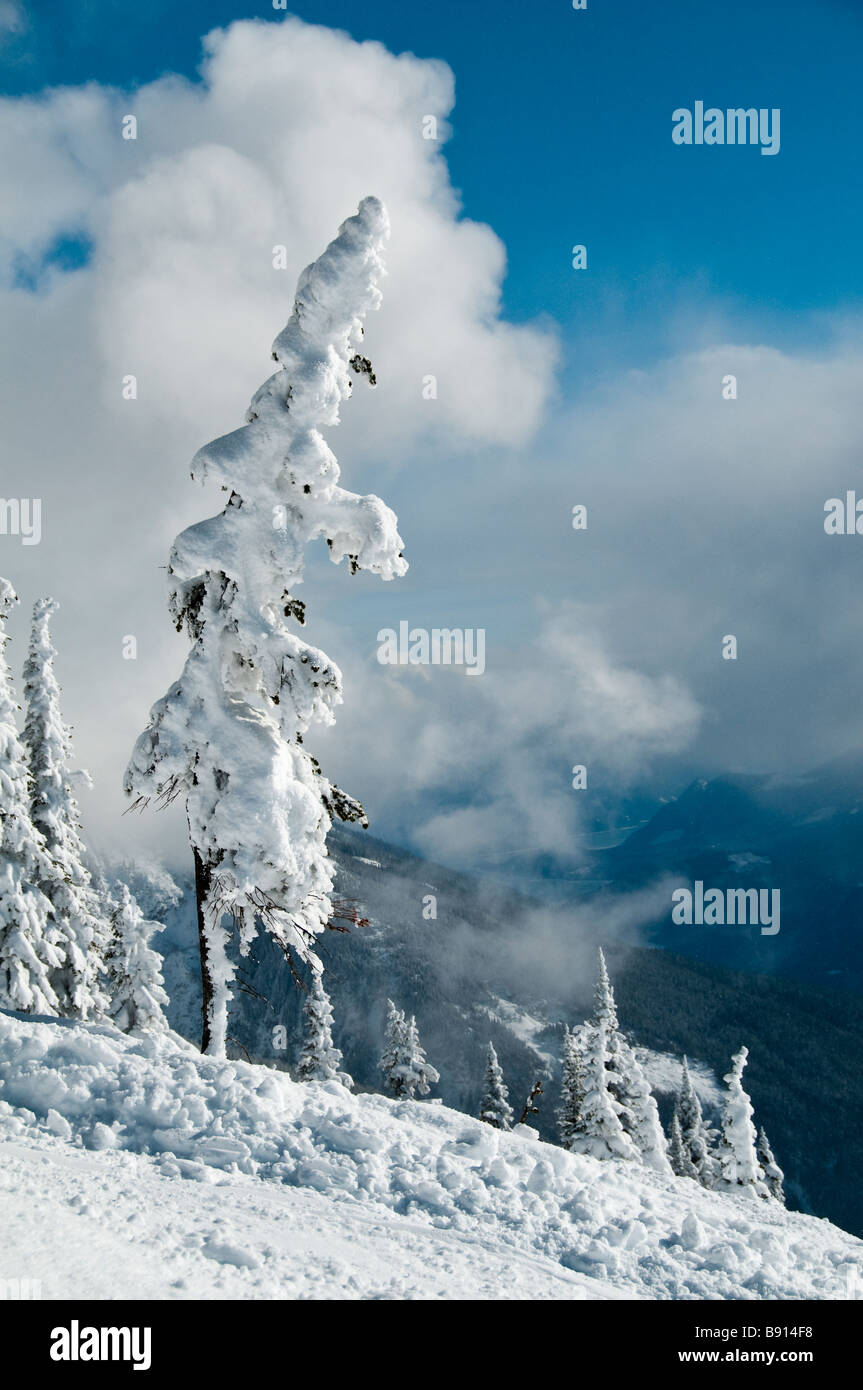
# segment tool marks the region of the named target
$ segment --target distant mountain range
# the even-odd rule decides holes
[[[670,908],[649,925],[649,939],[658,945],[726,967],[770,973],[833,988],[863,991],[863,762],[857,756],[797,777],[727,776],[693,782],[677,800],[667,803],[621,844],[594,855],[589,872],[590,887],[583,882],[574,896],[633,890],[661,877],[684,887],[700,880],[706,887],[780,889],[781,923],[777,936],[763,935],[759,927],[675,925]]]

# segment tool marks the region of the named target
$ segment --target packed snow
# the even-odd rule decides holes
[[[708,1192],[689,1179],[665,1177],[631,1161],[595,1160],[540,1141],[533,1131],[505,1132],[434,1103],[351,1093],[337,1081],[299,1083],[273,1069],[203,1056],[172,1032],[125,1035],[112,1026],[0,1013],[0,1218],[4,1232],[0,1277],[41,1279],[45,1297],[148,1298],[457,1298],[838,1299],[863,1286],[863,1244],[822,1220],[788,1212],[774,1201]]]

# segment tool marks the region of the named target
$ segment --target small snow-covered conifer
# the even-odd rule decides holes
[[[581,1052],[583,1075],[583,1092],[577,1127],[568,1145],[571,1151],[590,1155],[599,1159],[614,1158],[639,1159],[639,1153],[632,1139],[625,1131],[621,1122],[622,1108],[613,1095],[609,1083],[609,1038],[607,1024],[591,1022],[585,1027]]]
[[[415,1016],[412,1015],[406,1022],[406,1057],[404,1065],[404,1094],[412,1099],[416,1095],[426,1095],[431,1087],[440,1081],[440,1073],[427,1060],[425,1051],[420,1041]]]
[[[616,1005],[603,951],[598,950],[598,974],[594,994],[594,1010],[582,1033],[581,1048],[582,1083],[583,1091],[577,1128],[569,1144],[571,1150],[603,1158],[613,1157],[639,1159],[643,1156],[632,1131],[639,1129],[639,1118],[623,1101],[629,1096],[627,1070],[634,1061],[619,1031]],[[633,1103],[643,1104],[642,1087],[636,1078],[633,1083],[638,1094],[632,1097]]]
[[[24,669],[25,720],[24,737],[29,757],[32,822],[44,838],[48,859],[38,884],[52,905],[54,919],[59,932],[63,962],[51,977],[63,1014],[84,1019],[101,1016],[108,1006],[102,983],[103,955],[110,934],[105,909],[92,883],[81,835],[80,813],[72,790],[70,769],[71,739],[60,710],[60,690],[54,671],[55,650],[50,635],[50,617],[59,605],[51,598],[41,598],[34,605],[30,645]]]
[[[17,596],[8,580],[0,578],[0,1008],[35,1014],[57,1015],[61,1008],[51,979],[64,965],[59,934],[53,920],[51,904],[37,885],[52,871],[43,836],[31,822],[29,775],[15,720],[17,705],[5,653],[7,639],[6,622]]]
[[[682,1066],[681,1083],[675,1106],[679,1121],[683,1150],[684,1175],[693,1178],[706,1187],[711,1187],[716,1177],[714,1160],[711,1153],[709,1140],[700,1102],[694,1087],[687,1059],[684,1055]]]
[[[119,1028],[126,1032],[158,1031],[166,1029],[168,1025],[163,1010],[169,1002],[161,972],[162,958],[150,945],[152,934],[164,930],[163,924],[145,920],[141,910],[126,884],[120,884],[118,901],[111,918],[111,935],[106,954],[106,968],[110,1015]]]
[[[618,1085],[613,1090],[621,1107],[621,1123],[639,1152],[642,1162],[656,1171],[667,1175],[671,1174],[665,1137],[659,1116],[658,1107],[643,1069],[632,1047],[619,1035],[616,1044],[616,1053]]]
[[[637,1159],[639,1154],[634,1142],[624,1129],[622,1119],[623,1108],[613,1093],[612,1086],[619,1080],[618,1023],[615,1003],[603,952],[600,948],[598,955],[598,976],[594,994],[594,1010],[583,1031],[580,1046],[582,1074],[582,1096],[577,1127],[568,1145],[572,1151],[589,1154],[597,1158],[618,1158]]]
[[[179,631],[185,629],[193,644],[180,677],[152,708],[149,725],[137,742],[125,776],[125,792],[137,802],[185,800],[195,868],[203,991],[203,1051],[224,1056],[233,967],[227,952],[228,924],[236,928],[241,955],[262,925],[283,949],[319,969],[314,940],[330,921],[333,862],[325,848],[332,817],[366,823],[361,805],[325,777],[303,740],[312,723],[332,724],[341,696],[341,671],[324,653],[301,639],[295,628],[305,622],[305,605],[296,597],[308,544],[324,539],[334,564],[346,558],[351,574],[365,569],[388,581],[406,571],[395,515],[377,496],[353,494],[339,486],[339,466],[322,432],[336,424],[356,378],[376,383],[370,362],[362,350],[363,321],[379,304],[388,216],[379,200],[366,197],[321,256],[301,274],[290,319],[272,346],[278,370],[255,392],[242,427],[200,449],[191,466],[195,479],[221,484],[228,498],[220,514],[188,528],[176,538],[169,562],[169,610]]]
[[[758,1161],[769,1196],[783,1205],[785,1204],[784,1181],[784,1173],[777,1163],[766,1135],[765,1130],[761,1128],[758,1135],[757,1150]]]
[[[509,1131],[512,1127],[513,1111],[508,1101],[508,1089],[504,1082],[502,1070],[493,1043],[489,1042],[483,1095],[480,1108],[480,1119],[496,1128]]]
[[[756,1152],[757,1135],[753,1122],[753,1108],[749,1097],[742,1084],[742,1074],[748,1058],[748,1049],[743,1046],[732,1059],[731,1069],[724,1079],[728,1088],[725,1096],[718,1156],[721,1186],[738,1191],[742,1189],[754,1195],[762,1195],[766,1189],[761,1173]]]
[[[406,1021],[404,1012],[398,1009],[392,1000],[388,998],[383,1051],[379,1065],[385,1079],[385,1084],[398,1095],[397,1083],[394,1079],[396,1068],[401,1065],[406,1043]]]
[[[385,1076],[386,1084],[397,1098],[413,1098],[416,1094],[423,1095],[427,1094],[431,1086],[439,1081],[439,1073],[426,1060],[425,1052],[420,1043],[415,1017],[408,1018],[389,999],[384,1051],[380,1065]]]
[[[349,1074],[343,1070],[343,1057],[339,1048],[334,1045],[332,1034],[333,1012],[331,1002],[318,972],[313,972],[310,987],[303,1006],[304,1030],[304,1040],[298,1067],[298,1077],[304,1081],[337,1081],[350,1090],[353,1086],[353,1081]]]
[[[681,1128],[678,1107],[675,1103],[670,1126],[668,1150],[669,1158],[673,1173],[677,1176],[691,1176],[688,1169]]]
[[[561,1087],[561,1101],[557,1111],[558,1128],[563,1146],[569,1149],[573,1137],[578,1131],[584,1096],[584,1080],[583,1065],[577,1035],[567,1027],[564,1039]]]

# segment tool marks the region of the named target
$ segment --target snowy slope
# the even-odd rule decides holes
[[[785,981],[727,973],[663,951],[614,947],[604,917],[593,934],[575,913],[540,911],[508,892],[503,898],[485,884],[414,857],[363,834],[334,829],[330,839],[338,867],[337,892],[355,903],[372,925],[325,939],[326,984],[335,1010],[335,1041],[360,1089],[380,1089],[378,1068],[388,996],[417,1017],[421,1038],[442,1079],[433,1094],[464,1113],[478,1114],[488,1041],[495,1043],[513,1104],[520,1106],[536,1079],[543,1077],[545,1095],[535,1122],[545,1139],[556,1141],[555,1107],[564,1023],[577,1024],[590,1012],[598,943],[607,950],[622,1025],[637,1045],[650,1048],[648,1072],[666,1126],[670,1119],[670,1096],[679,1084],[681,1055],[687,1052],[702,1105],[715,1126],[721,1078],[734,1051],[744,1042],[752,1049],[747,1073],[758,1124],[764,1125],[786,1177],[790,1204],[863,1236],[863,1200],[858,1178],[863,1156],[858,1118],[863,1100],[863,1082],[855,1059],[863,1043],[863,1014],[850,995],[828,996]],[[237,991],[231,1015],[232,1053],[281,1068],[294,1066],[300,1043],[302,994],[270,939],[259,938],[241,968],[241,978],[254,992]],[[167,923],[156,944],[164,954],[171,1026],[197,1044],[200,1039],[201,986],[193,884],[180,874],[177,887],[159,867],[124,865],[116,868],[133,889],[147,917]],[[437,893],[437,920],[421,918],[423,897],[430,889]],[[274,1025],[285,1026],[288,1048],[273,1046]]]
[[[0,1277],[42,1278],[45,1296],[141,1297],[568,1298],[840,1298],[863,1281],[863,1245],[827,1223],[751,1199],[708,1194],[686,1180],[664,1179],[628,1163],[601,1163],[518,1134],[502,1134],[442,1105],[352,1095],[335,1083],[299,1085],[273,1069],[204,1058],[176,1035],[129,1038],[109,1027],[0,1014],[0,1220],[4,1232]]]

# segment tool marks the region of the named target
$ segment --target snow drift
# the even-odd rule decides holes
[[[154,1297],[212,1296],[425,1297],[628,1297],[694,1299],[842,1299],[863,1279],[863,1245],[828,1223],[756,1199],[712,1194],[686,1179],[667,1178],[632,1163],[575,1155],[520,1132],[505,1133],[437,1104],[353,1095],[337,1082],[299,1083],[269,1068],[203,1057],[175,1034],[125,1036],[111,1026],[0,1014],[0,1132],[2,1184],[14,1194],[9,1210],[20,1210],[22,1192],[43,1206],[56,1200],[53,1185],[65,1183],[64,1217],[49,1253],[53,1296]],[[15,1273],[33,1240],[32,1221],[7,1226],[2,1273]],[[326,1220],[341,1256],[322,1269],[315,1243],[296,1243]],[[131,1255],[138,1222],[162,1232],[150,1265]],[[104,1264],[92,1257],[111,1229],[115,1269],[106,1293]],[[428,1242],[433,1236],[437,1261],[449,1261],[459,1276],[434,1282]],[[288,1211],[293,1242],[289,1261],[274,1234]],[[390,1252],[394,1261],[384,1295],[376,1294],[371,1271],[386,1267]],[[230,1272],[229,1284],[206,1282],[214,1262]],[[218,1202],[199,1201],[199,1183],[219,1186]],[[181,1250],[164,1235],[191,1222]],[[122,1199],[131,1206],[125,1231],[116,1225]],[[90,1258],[74,1257],[75,1247],[90,1239]],[[523,1272],[515,1284],[508,1278],[514,1261]]]

